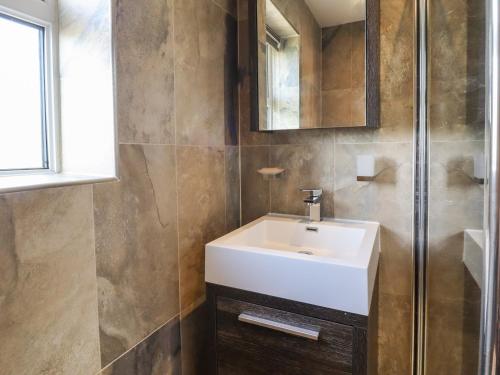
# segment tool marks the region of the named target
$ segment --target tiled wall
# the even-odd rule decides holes
[[[181,374],[203,374],[203,338],[206,333],[206,310],[204,306],[204,244],[239,225],[239,155],[237,134],[236,45],[236,6],[231,0],[115,0],[120,182],[0,195],[0,373],[7,375],[57,374],[92,375],[106,367],[102,374]],[[90,23],[71,29],[76,42],[96,26]],[[107,0],[95,0],[103,3],[95,9],[107,9]]]
[[[239,93],[235,88],[237,69],[235,0],[147,0],[147,4],[131,0],[116,0],[118,111],[121,182],[0,195],[0,366],[3,374],[94,374],[107,365],[104,374],[150,374],[154,370],[174,374],[203,374],[207,311],[204,302],[203,264],[204,244],[239,225],[240,183],[239,158],[241,154],[241,212],[244,223],[268,212],[305,213],[298,187],[321,186],[324,190],[323,215],[348,218],[378,220],[381,224],[380,296],[379,369],[385,375],[410,373],[411,339],[411,267],[413,119],[413,2],[409,0],[381,0],[381,129],[330,129],[268,134],[249,132],[248,77],[243,74]],[[464,190],[480,199],[480,190],[463,176],[470,168],[470,159],[462,160],[464,153],[454,157],[456,150],[466,150],[466,156],[481,148],[481,132],[475,132],[469,104],[478,103],[471,90],[466,99],[444,101],[435,109],[458,114],[455,120],[437,121],[435,150],[447,156],[449,170],[436,163],[445,184],[459,201]],[[356,154],[375,154],[378,173],[374,182],[356,182],[354,165]],[[288,169],[282,178],[266,182],[255,171],[271,164]],[[460,227],[477,225],[480,215],[476,208],[463,205],[454,217],[470,212]],[[463,86],[463,78],[440,80],[449,98]],[[239,7],[239,43],[247,42],[245,7]],[[244,49],[240,49],[240,69],[246,72]],[[445,20],[454,25],[456,12],[448,12]],[[459,33],[475,19],[464,18]],[[463,319],[444,326],[455,330]],[[436,351],[449,359],[457,353]],[[467,1],[457,1],[461,10],[467,9]],[[455,231],[444,238],[456,238]],[[456,68],[471,68],[470,63]]]
[[[320,127],[357,126],[365,126],[365,73],[366,69],[365,58],[365,21],[359,21],[322,29],[322,74],[321,95],[322,103]]]
[[[327,129],[266,133],[250,133],[249,118],[248,76],[243,77],[240,93],[241,193],[243,224],[248,222],[270,211],[304,215],[305,209],[299,187],[321,187],[325,191],[322,205],[323,215],[344,218],[375,220],[381,222],[381,239],[383,252],[380,260],[379,347],[379,373],[386,375],[411,374],[412,236],[413,118],[413,52],[414,2],[410,0],[380,0],[381,12],[381,124],[380,129]],[[373,182],[357,182],[355,174],[355,155],[368,153],[376,156],[378,174]],[[248,41],[246,25],[245,0],[240,0],[239,14],[240,69],[247,72],[247,58],[243,47]],[[267,182],[257,174],[256,170],[266,166],[277,166],[286,168],[285,176]]]
[[[427,374],[434,375],[445,373],[470,374],[477,372],[480,324],[480,289],[463,265],[464,229],[482,229],[484,188],[473,179],[473,156],[484,153],[485,21],[484,1],[454,0],[432,4],[430,11],[430,67],[431,71],[430,90],[430,158],[431,188],[429,198],[430,218],[429,245],[429,308],[426,355],[427,359]],[[447,341],[454,345],[442,345]]]

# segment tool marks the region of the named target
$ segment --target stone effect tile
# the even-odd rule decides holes
[[[323,29],[322,40],[322,64],[323,68],[322,83],[322,116],[321,127],[327,127],[365,125],[365,47],[365,23],[362,21]]]
[[[333,217],[333,189],[334,183],[333,170],[333,143],[329,144],[313,145],[293,145],[273,146],[270,151],[270,166],[278,166],[285,169],[284,174],[275,179],[270,180],[271,208],[271,212],[301,215],[306,215],[306,207],[303,202],[304,194],[298,190],[301,188],[314,188],[318,187],[323,189],[323,196],[321,204],[322,212],[322,216]]]
[[[378,348],[379,352],[378,365],[378,373],[382,375],[394,375],[411,374],[412,342],[412,321],[411,316],[412,312],[411,297],[407,296],[397,296],[389,294],[380,293],[379,298],[379,319]],[[443,372],[447,374],[453,372]]]
[[[121,181],[96,185],[94,189],[94,200],[100,328],[102,362],[105,365],[135,345],[159,326],[169,320],[179,312],[178,280],[178,265],[176,200],[175,148],[171,146],[155,146],[121,145],[120,150],[120,165]]]
[[[411,296],[412,228],[412,211],[413,147],[411,143],[374,143],[370,144],[335,144],[335,191],[334,204],[335,216],[339,218],[379,221],[381,225],[381,237],[380,282],[381,292],[402,295]],[[356,177],[356,155],[370,154],[375,156],[376,162],[376,176],[374,181],[368,182],[357,182]]]
[[[445,1],[439,7],[434,4],[431,8],[432,16],[430,46],[431,52],[430,56],[431,66],[430,124],[433,140],[479,140],[484,139],[485,97],[485,60],[484,55],[485,45],[485,11],[483,2],[474,2],[463,0],[456,1]]]
[[[68,374],[85,375],[96,373],[100,368],[95,264],[92,221],[92,201],[91,186],[57,189],[50,189],[0,196],[0,367],[3,374],[29,375],[34,374]]]
[[[177,170],[179,213],[179,247],[181,312],[186,314],[205,300],[204,262],[205,250],[205,244],[225,234],[225,216],[225,198],[226,194],[224,172],[225,165],[224,148],[206,147],[182,147],[177,147]]]
[[[226,233],[236,229],[240,226],[240,153],[238,147],[230,146],[226,146],[225,151],[225,164],[226,212]]]
[[[442,300],[463,300],[463,292],[464,284],[462,254],[464,243],[464,229],[483,229],[483,215],[484,185],[480,185],[472,179],[473,171],[474,156],[484,151],[484,141],[470,141],[456,142],[431,142],[430,152],[431,184],[429,195],[429,204],[430,208],[429,217],[429,295],[434,298]]]
[[[100,373],[100,375],[181,375],[181,349],[180,328],[179,319],[175,318],[159,329]]]
[[[232,16],[236,18],[237,16],[237,0],[213,0],[214,3],[218,5]]]
[[[210,0],[186,0],[175,2],[175,30],[176,122],[176,145],[197,145],[220,146],[225,144],[225,59],[226,43],[228,31],[233,29],[227,24],[232,17]],[[222,27],[213,27],[217,25]]]
[[[246,224],[270,212],[270,190],[269,181],[257,173],[257,170],[265,167],[269,167],[270,147],[266,146],[250,146],[246,147],[241,147],[241,197],[242,225]]]
[[[198,307],[188,315],[181,320],[182,352],[182,361],[183,375],[194,375],[209,374],[209,356],[208,349],[210,344],[209,333],[209,314],[208,305],[205,303]]]
[[[173,0],[155,0],[149,1],[147,7],[141,2],[130,0],[114,0],[118,2],[116,7],[117,49],[117,87],[119,138],[120,142],[131,143],[173,144],[175,140],[174,97],[174,75]]]
[[[413,54],[414,4],[408,0],[382,0],[380,4],[380,104],[380,127],[376,129],[365,129],[361,128],[347,129],[336,129],[337,142],[343,143],[394,142],[411,142],[413,138]]]
[[[433,299],[429,301],[428,324],[428,332],[426,352],[427,360],[427,367],[426,372],[431,375],[439,375],[444,373],[457,374],[473,374],[477,372],[477,361],[479,357],[480,309],[480,289],[476,286],[477,301],[466,302],[462,300],[446,301],[439,299]],[[453,343],[453,345],[443,345],[443,339]],[[464,275],[467,270],[463,269]]]

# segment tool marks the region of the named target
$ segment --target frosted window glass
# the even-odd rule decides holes
[[[0,166],[0,170],[37,169],[46,168],[45,125],[45,110],[43,88],[44,73],[43,66],[44,28],[4,16],[0,13]]]

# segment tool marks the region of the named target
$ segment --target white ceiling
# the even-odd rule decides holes
[[[321,27],[328,27],[348,23],[364,20],[365,18],[365,0],[305,0],[317,21]]]

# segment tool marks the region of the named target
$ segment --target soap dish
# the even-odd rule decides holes
[[[265,168],[262,168],[257,171],[260,174],[266,177],[276,177],[282,174],[285,170],[285,169],[274,167],[269,167]]]

